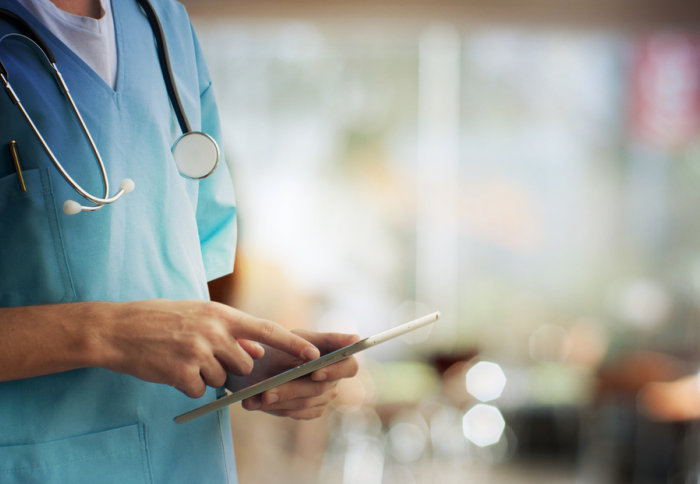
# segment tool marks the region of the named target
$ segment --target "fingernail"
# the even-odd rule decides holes
[[[312,360],[317,358],[321,355],[317,348],[313,347],[308,347],[304,349],[301,356],[307,360]]]
[[[264,399],[267,404],[272,404],[278,401],[280,397],[279,396],[276,392],[271,392],[266,394]]]
[[[265,351],[264,347],[260,344],[256,342],[255,342],[253,346],[259,351],[259,356],[257,355],[253,358],[259,358],[265,355]]]

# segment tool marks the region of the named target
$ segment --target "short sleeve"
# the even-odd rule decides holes
[[[212,175],[200,181],[196,214],[199,237],[206,276],[209,281],[233,272],[237,238],[236,204],[231,173],[222,150],[219,165]],[[208,81],[200,95],[201,109],[201,130],[214,138],[221,148],[221,132],[217,107],[207,70],[195,37],[200,75],[200,80]]]

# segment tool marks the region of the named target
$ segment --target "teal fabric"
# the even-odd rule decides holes
[[[236,237],[234,196],[227,164],[222,162],[212,177],[198,182],[179,176],[169,149],[180,132],[165,89],[150,26],[134,0],[112,1],[118,52],[117,84],[115,91],[13,0],[0,0],[0,8],[13,10],[29,21],[54,51],[58,65],[101,152],[114,190],[125,177],[133,178],[137,189],[116,203],[96,212],[67,216],[60,209],[66,198],[82,201],[56,171],[19,112],[2,91],[0,99],[0,307],[79,301],[128,301],[152,298],[208,299],[207,281],[232,271]],[[99,482],[208,483],[236,482],[228,412],[221,411],[181,425],[172,422],[175,416],[216,398],[216,390],[210,389],[202,399],[192,400],[175,389],[98,368],[89,368],[0,384],[0,483],[92,483]],[[0,45],[0,54],[13,85],[59,160],[79,183],[93,193],[102,194],[98,168],[68,105],[34,49],[10,38]],[[192,127],[219,138],[218,116],[207,70],[184,7],[172,0],[152,0],[165,29],[178,87]],[[24,167],[27,192],[21,193],[6,143],[15,139]],[[0,20],[0,35],[15,30]]]

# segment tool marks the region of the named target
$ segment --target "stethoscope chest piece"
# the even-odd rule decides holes
[[[175,142],[172,148],[172,152],[175,163],[181,175],[193,179],[202,179],[208,177],[216,168],[219,162],[220,157],[220,153],[218,145],[214,139],[205,133],[196,131],[189,131],[178,138]]]

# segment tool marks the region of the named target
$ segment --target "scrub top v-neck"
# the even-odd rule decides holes
[[[60,9],[50,0],[16,0],[28,10],[57,37],[87,64],[109,85],[114,89],[116,82],[117,63],[116,46],[111,0],[100,0],[101,13],[99,18],[81,16],[70,13]]]
[[[59,209],[63,201],[76,195],[55,170],[14,105],[0,94],[0,222],[4,237],[0,249],[0,307],[80,301],[129,301],[153,298],[208,299],[207,281],[232,271],[236,237],[234,196],[228,166],[222,162],[212,176],[201,182],[180,177],[169,149],[180,132],[165,87],[150,26],[135,0],[113,0],[118,62],[116,91],[110,88],[96,73],[13,0],[0,0],[0,8],[10,9],[29,21],[54,51],[58,64],[101,153],[111,180],[134,179],[136,190],[115,204],[92,213],[67,216]],[[132,482],[179,483],[236,482],[228,415],[224,410],[182,425],[173,422],[173,417],[215,398],[218,391],[211,389],[199,400],[191,400],[176,389],[98,368],[89,368],[0,384],[0,482]],[[83,136],[45,66],[39,61],[36,52],[16,41],[1,44],[0,53],[16,90],[55,153],[75,179],[91,191],[100,191],[101,178]],[[220,139],[218,116],[209,76],[184,6],[170,0],[151,0],[165,29],[177,85],[192,127]],[[14,139],[20,151],[27,191],[21,192],[6,145]],[[0,20],[0,36],[14,29]]]

